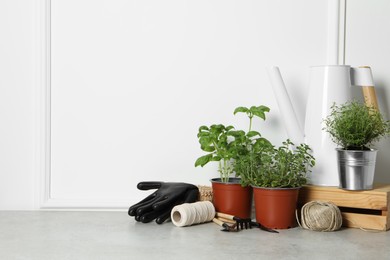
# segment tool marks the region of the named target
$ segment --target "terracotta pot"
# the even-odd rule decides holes
[[[297,226],[296,225],[295,210],[296,210],[298,195],[300,188],[271,188],[253,187],[254,192],[254,196],[256,216],[256,221],[269,228],[278,229],[285,229]]]
[[[220,178],[215,178],[210,180],[212,184],[213,194],[213,203],[216,211],[240,217],[241,218],[251,218],[252,196],[252,187],[242,187],[239,183],[240,178],[230,178],[228,183],[222,182]]]

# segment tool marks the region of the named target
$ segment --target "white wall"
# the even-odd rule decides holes
[[[347,14],[346,25],[348,29],[346,35],[346,54],[345,58],[346,64],[350,64],[356,66],[367,65],[371,66],[376,85],[376,91],[381,112],[385,115],[387,119],[390,119],[390,70],[389,66],[390,54],[388,50],[390,45],[390,2],[385,0],[366,1],[362,0],[347,1]],[[390,157],[390,137],[375,145],[378,151],[377,165],[375,178],[375,182],[390,183],[389,161]]]
[[[14,0],[12,1],[0,1],[0,125],[0,209],[29,209],[33,208],[34,183],[33,169],[33,109],[34,111],[33,101],[33,2],[28,0]]]
[[[235,107],[265,104],[271,107],[271,113],[266,123],[256,123],[265,136],[279,143],[287,137],[279,119],[279,113],[265,71],[266,66],[277,64],[281,66],[291,89],[296,89],[294,98],[302,119],[307,83],[307,66],[311,64],[323,64],[326,60],[327,12],[327,1],[300,0],[292,2],[286,1],[221,0],[189,1],[177,0],[131,1],[123,0],[109,1],[84,0],[64,1],[52,0],[52,122],[51,198],[58,201],[71,200],[87,200],[94,205],[106,203],[106,199],[116,200],[127,199],[132,204],[146,195],[136,191],[136,183],[144,180],[183,181],[198,184],[209,184],[210,177],[217,177],[216,164],[211,164],[203,168],[193,168],[196,158],[202,155],[196,136],[199,125],[216,123],[235,124],[245,129],[249,126],[241,115],[234,117],[232,113]]]
[[[279,142],[286,137],[264,68],[269,65],[280,65],[301,121],[304,117],[308,66],[326,63],[326,7],[327,1],[300,0],[296,1],[223,1],[219,0],[197,1],[88,1],[64,1],[52,0],[52,139],[51,198],[72,202],[83,201],[83,206],[104,206],[104,201],[133,203],[145,195],[134,188],[138,181],[150,179],[207,184],[209,178],[215,176],[215,166],[195,169],[192,162],[202,154],[197,145],[196,132],[199,125],[217,122],[230,123],[245,127],[247,122],[231,113],[237,105],[267,104],[272,108],[266,123],[256,124],[271,141]],[[33,3],[26,0],[10,1],[0,1],[0,76],[0,119],[5,127],[0,128],[0,209],[34,209],[34,184],[33,119],[33,46]],[[355,1],[347,4],[347,40],[346,61],[352,65],[371,64],[378,82],[381,106],[389,114],[389,94],[385,87],[390,79],[385,73],[387,66],[382,58],[388,44],[386,33],[363,37],[358,34],[369,35],[388,21],[386,0],[369,2]],[[390,152],[379,155],[379,180],[390,180],[384,171],[388,167],[384,159]],[[361,26],[360,15],[367,18],[365,23],[372,26]],[[373,46],[368,53],[365,46]],[[360,14],[366,8],[369,14]]]

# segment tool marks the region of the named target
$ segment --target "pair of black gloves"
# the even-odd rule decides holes
[[[155,219],[157,224],[161,224],[170,218],[171,211],[174,206],[186,203],[192,203],[197,201],[199,191],[197,186],[188,183],[160,182],[141,182],[136,186],[140,190],[158,189],[156,191],[128,209],[128,214],[135,217],[135,220],[144,223],[148,223]]]

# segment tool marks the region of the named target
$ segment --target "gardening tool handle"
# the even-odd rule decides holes
[[[224,219],[236,220],[234,219],[235,217],[235,216],[219,212],[217,212],[216,215],[217,217],[226,218]]]
[[[222,227],[223,227],[224,223],[224,222],[216,218],[213,218],[213,222],[217,224]]]
[[[236,224],[236,221],[230,219],[219,217],[217,217],[217,219],[226,223],[231,224]]]

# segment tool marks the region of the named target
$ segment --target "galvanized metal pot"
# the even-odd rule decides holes
[[[348,190],[368,190],[373,188],[377,150],[373,149],[369,150],[350,150],[336,149],[337,153],[338,165],[338,169],[340,184],[340,188]]]

